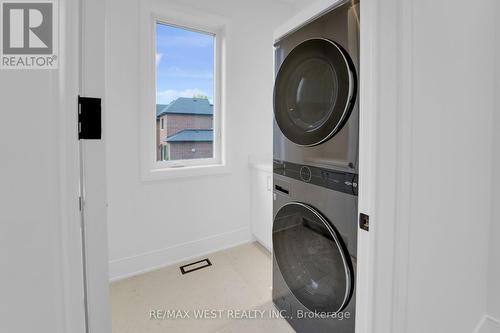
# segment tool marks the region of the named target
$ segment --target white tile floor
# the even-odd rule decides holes
[[[172,332],[204,332],[245,333],[264,332],[283,333],[294,332],[284,319],[270,319],[269,315],[273,308],[271,300],[271,258],[269,253],[256,243],[250,243],[205,256],[211,260],[213,266],[183,275],[178,267],[184,264],[175,265],[111,284],[111,298],[113,333]],[[150,319],[150,313],[155,310],[181,310],[188,311],[189,319]],[[195,319],[195,310],[220,310],[221,318],[213,319]],[[230,310],[258,310],[263,312],[247,311],[241,314],[264,314],[264,319],[233,319],[237,314]]]

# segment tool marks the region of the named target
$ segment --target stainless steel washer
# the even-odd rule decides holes
[[[274,171],[273,272],[273,302],[278,309],[284,312],[289,322],[297,332],[334,332],[345,333],[354,332],[355,320],[355,289],[357,238],[357,176],[353,174],[314,167],[309,167],[310,177],[308,182],[301,179],[301,166],[291,163],[275,164]]]

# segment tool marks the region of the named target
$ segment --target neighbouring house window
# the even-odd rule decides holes
[[[216,35],[211,33],[193,30],[160,22],[156,22],[156,122],[161,124],[157,128],[156,136],[161,149],[157,150],[157,161],[176,162],[171,165],[213,164],[218,162],[215,157],[219,142],[217,140],[218,123],[214,91],[216,86]]]
[[[168,147],[165,145],[161,146],[163,147],[163,160],[169,160],[168,153]]]

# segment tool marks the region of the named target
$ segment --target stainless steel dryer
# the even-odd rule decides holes
[[[274,159],[357,173],[358,167],[359,110],[358,105],[359,21],[359,4],[357,0],[346,2],[275,43],[274,129]]]

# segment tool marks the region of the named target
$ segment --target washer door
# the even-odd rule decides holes
[[[273,252],[279,269],[288,287],[299,302],[311,311],[335,313],[344,309],[348,303],[353,291],[353,280],[352,263],[340,237],[331,225],[320,213],[310,206],[302,203],[293,202],[285,205],[277,212],[273,225]]]
[[[354,66],[348,54],[339,44],[327,39],[310,39],[297,46],[286,58],[280,68],[276,78],[274,92],[274,112],[276,121],[283,134],[291,141],[302,146],[313,146],[322,143],[335,135],[343,126],[347,120],[354,105],[357,87]]]

